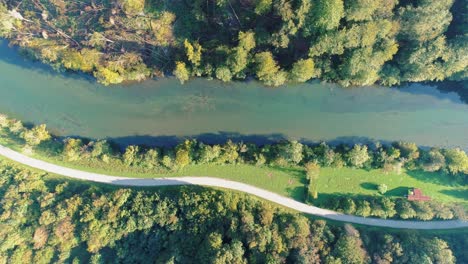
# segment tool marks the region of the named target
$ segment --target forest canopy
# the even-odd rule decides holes
[[[49,64],[58,69],[87,72],[94,75],[99,82],[107,85],[130,81],[140,81],[153,76],[172,74],[184,82],[195,76],[219,79],[223,81],[240,80],[253,75],[268,86],[278,86],[288,82],[304,82],[313,78],[340,83],[345,86],[378,84],[393,85],[405,82],[452,80],[466,80],[468,70],[467,7],[462,0],[400,0],[294,0],[290,1],[280,0],[208,0],[176,1],[158,0],[68,1],[0,0],[0,37],[9,38],[12,44],[19,45],[26,55]]]
[[[356,228],[350,225],[341,226],[330,224],[322,220],[312,220],[298,214],[286,211],[266,202],[239,194],[197,187],[181,187],[161,189],[140,189],[120,188],[69,181],[39,172],[27,169],[8,161],[0,160],[0,263],[194,263],[371,263],[457,263],[464,263],[468,260],[466,255],[467,237],[464,232],[448,233],[437,235],[425,232],[406,231],[394,232],[378,229]]]

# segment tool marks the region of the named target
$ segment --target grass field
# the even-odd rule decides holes
[[[319,200],[321,195],[326,197],[336,195],[360,194],[363,195],[378,195],[377,186],[382,183],[388,185],[388,190],[385,196],[392,197],[403,197],[407,192],[409,188],[416,187],[422,189],[423,193],[441,202],[456,202],[467,203],[468,195],[468,186],[463,186],[449,180],[449,176],[442,176],[437,173],[429,173],[421,171],[403,171],[400,175],[393,173],[384,173],[380,170],[372,170],[368,171],[360,169],[344,168],[339,169],[331,168],[322,168],[318,184]]]
[[[271,167],[258,167],[250,165],[190,165],[180,171],[169,174],[172,176],[181,176],[186,175],[205,176],[218,177],[245,183],[275,192],[284,196],[288,196],[300,201],[304,200],[305,188],[305,175],[303,171],[298,169],[290,169]]]

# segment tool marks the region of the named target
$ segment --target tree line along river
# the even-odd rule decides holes
[[[166,145],[186,136],[196,136],[209,142],[222,141],[231,138],[262,143],[283,138],[311,141],[330,141],[335,142],[377,140],[386,141],[401,140],[414,142],[422,146],[461,147],[468,150],[468,108],[455,93],[442,93],[434,86],[415,84],[394,88],[373,86],[369,87],[341,88],[333,84],[324,84],[319,82],[275,88],[267,88],[256,82],[233,82],[228,84],[201,79],[195,79],[183,85],[173,78],[168,78],[140,83],[105,87],[94,82],[93,78],[71,73],[58,73],[39,63],[26,60],[2,41],[0,45],[0,112],[27,122],[46,124],[53,133],[64,136],[80,136],[94,138],[111,138],[123,144],[141,143]]]

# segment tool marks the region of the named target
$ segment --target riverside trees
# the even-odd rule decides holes
[[[183,82],[194,76],[214,77],[224,81],[255,76],[267,85],[278,86],[288,81],[304,82],[313,78],[336,82],[346,86],[379,84],[392,85],[407,81],[441,80],[445,79],[460,80],[467,76],[467,43],[462,28],[466,21],[452,5],[462,6],[462,0],[439,1],[435,0],[400,1],[388,0],[356,0],[352,1],[334,0],[269,0],[247,1],[194,0],[189,2],[171,1],[119,0],[109,1],[69,1],[65,3],[54,1],[44,1],[39,4],[15,0],[1,0],[0,5],[0,36],[7,37],[27,51],[29,55],[57,68],[92,73],[100,83],[111,84],[127,81],[137,81],[153,76],[161,76],[165,73],[172,73]],[[20,21],[11,15],[13,11],[24,19]],[[130,59],[125,54],[130,54],[134,58]]]
[[[423,205],[415,203],[404,203],[403,194],[398,194],[399,198],[386,195],[378,196],[360,195],[359,191],[341,195],[328,193],[321,198],[317,183],[320,172],[328,167],[346,170],[345,166],[351,167],[353,171],[357,168],[364,168],[357,173],[366,173],[368,169],[378,173],[371,177],[382,177],[391,172],[396,175],[404,168],[407,174],[451,184],[464,184],[467,179],[468,156],[462,149],[420,149],[414,143],[397,142],[391,145],[372,144],[366,145],[357,144],[352,146],[347,145],[329,146],[324,143],[316,145],[306,145],[296,141],[287,141],[269,145],[260,146],[250,143],[228,141],[224,144],[210,145],[194,140],[186,140],[175,147],[162,148],[142,146],[129,146],[122,150],[103,140],[95,141],[71,138],[64,139],[52,138],[43,125],[31,128],[22,126],[20,121],[10,119],[4,115],[0,115],[0,134],[9,143],[13,142],[18,147],[29,146],[22,151],[32,152],[31,145],[37,144],[41,153],[54,160],[69,162],[92,169],[106,170],[131,173],[154,174],[165,174],[177,172],[190,165],[198,167],[233,164],[240,164],[239,169],[246,165],[264,167],[272,169],[291,172],[291,176],[306,179],[299,195],[299,199],[332,209],[363,216],[414,218],[425,220],[436,218],[446,219],[459,218],[466,219],[466,210],[457,204],[442,204],[438,201],[428,202]],[[391,183],[375,178],[379,183],[385,183],[389,189]],[[456,190],[454,195],[463,195],[463,189]],[[392,185],[392,193],[402,191]],[[288,183],[292,184],[294,179],[289,179]],[[384,185],[379,192],[384,193]],[[421,171],[430,171],[427,174]],[[332,183],[329,187],[334,188]]]

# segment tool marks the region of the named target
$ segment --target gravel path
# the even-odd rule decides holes
[[[468,227],[468,222],[458,220],[436,221],[420,221],[390,220],[371,218],[367,218],[342,214],[337,212],[320,208],[305,204],[269,191],[264,190],[253,186],[241,183],[217,178],[207,177],[182,177],[160,178],[149,179],[121,177],[107,175],[87,172],[68,168],[56,165],[29,157],[0,145],[0,155],[4,156],[10,159],[28,166],[52,173],[77,179],[123,186],[160,186],[183,185],[198,185],[218,187],[235,190],[254,195],[264,199],[298,211],[308,214],[314,215],[333,220],[352,223],[374,226],[404,229],[445,229],[464,228]]]

